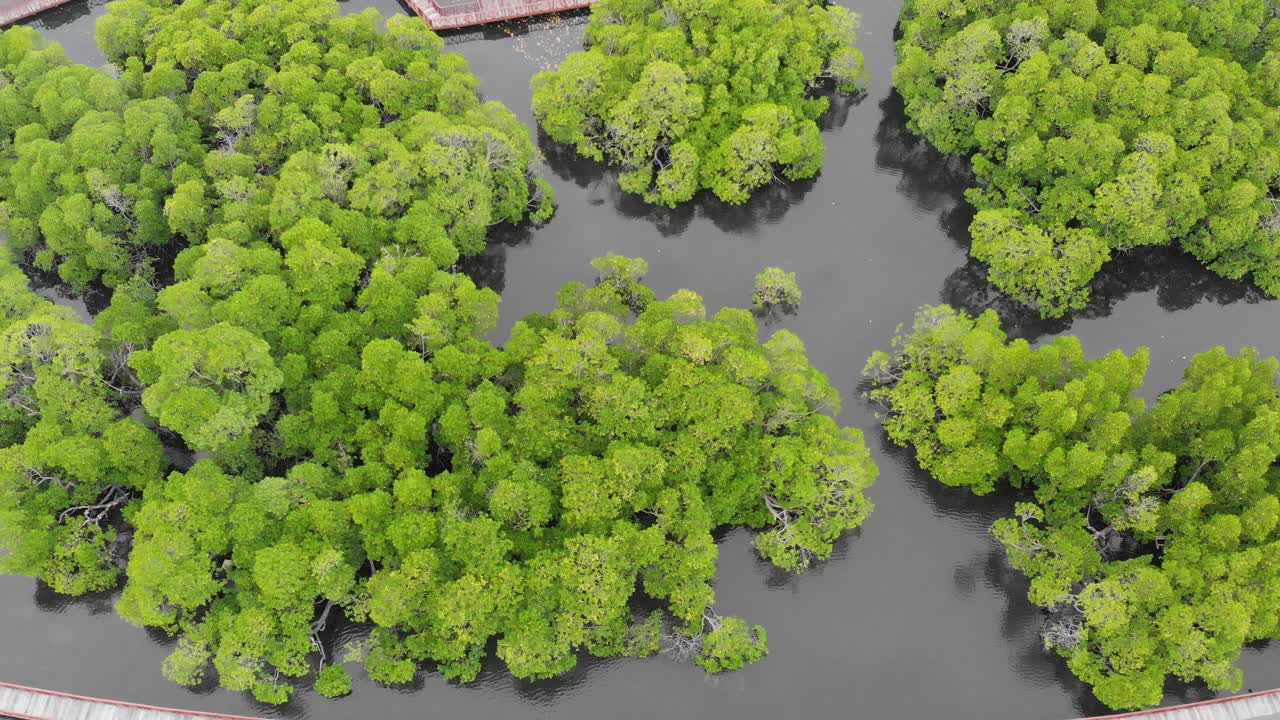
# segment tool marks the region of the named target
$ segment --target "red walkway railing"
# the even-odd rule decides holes
[[[587,8],[598,0],[474,0],[455,4],[443,3],[438,0],[406,0],[418,15],[434,30],[451,29],[504,21]]]
[[[1106,720],[1119,720],[1129,718],[1148,718],[1152,720],[1168,719],[1194,718],[1201,720],[1215,720],[1220,717],[1224,719],[1243,718],[1265,718],[1274,717],[1275,707],[1280,707],[1280,689],[1273,689],[1230,696],[1185,704],[1103,716],[1097,716]],[[1236,706],[1251,706],[1256,704],[1261,715],[1234,711]],[[1091,720],[1086,717],[1078,720]]]
[[[65,3],[70,0],[20,0],[0,2],[0,26],[5,26]]]
[[[167,708],[143,704],[102,699],[0,682],[0,696],[11,698],[25,696],[33,696],[53,702],[45,703],[53,713],[57,711],[59,700],[73,703],[81,710],[86,704],[99,708],[103,717],[120,717],[115,709],[127,709],[139,712],[129,717],[145,718],[153,714],[157,717],[209,720],[262,720],[244,716]],[[21,720],[61,720],[68,715],[48,714],[35,715],[5,707],[7,703],[0,703],[0,717],[9,717]],[[74,716],[91,720],[99,715],[78,713]]]

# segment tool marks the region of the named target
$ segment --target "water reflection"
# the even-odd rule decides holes
[[[708,191],[699,192],[694,199],[672,208],[647,203],[641,196],[623,191],[618,184],[616,172],[603,164],[582,156],[571,146],[557,143],[539,129],[538,143],[547,165],[556,176],[586,191],[588,204],[595,206],[608,205],[625,219],[650,222],[664,238],[682,236],[696,216],[707,218],[724,233],[752,233],[762,224],[776,224],[795,205],[799,205],[814,186],[816,179],[784,183],[772,183],[754,192],[744,205],[733,205],[723,202]]]
[[[61,44],[72,61],[97,66],[105,65],[106,59],[96,45],[94,34],[95,29],[93,20],[105,14],[107,9],[107,0],[89,0],[77,2],[69,2],[22,21],[18,24],[35,28],[49,40]]]
[[[43,271],[25,265],[20,267],[29,279],[32,287],[38,295],[55,304],[71,308],[82,322],[92,322],[93,318],[110,304],[111,290],[96,282],[83,290],[77,290],[59,278],[56,273]]]
[[[504,666],[494,660],[491,653],[489,664],[493,664],[492,673],[495,680],[502,679],[507,681],[517,697],[533,706],[547,708],[553,707],[567,697],[576,694],[589,685],[589,677],[607,666],[621,662],[632,663],[643,663],[647,660],[596,658],[579,652],[577,665],[569,671],[554,678],[542,680],[524,680],[513,677]]]
[[[997,593],[1003,600],[998,629],[1011,655],[1011,662],[1023,680],[1037,686],[1063,689],[1080,717],[1105,714],[1111,711],[1095,699],[1089,686],[1075,678],[1062,660],[1044,649],[1040,636],[1045,614],[1027,599],[1029,583],[1025,576],[1007,563],[1003,549],[991,537],[987,545],[953,567],[952,582],[958,596],[972,598],[979,584]],[[991,523],[1008,514],[1014,502],[1027,493],[1004,486],[989,495],[978,496],[966,488],[947,487],[934,480],[914,462],[914,451],[894,446],[882,435],[887,453],[901,465],[909,463],[905,473],[914,492],[927,499],[937,513],[987,534]]]
[[[58,598],[47,589],[31,603],[31,581],[0,577],[0,600],[10,619],[0,634],[31,650],[0,665],[6,679],[146,702],[233,713],[331,720],[434,717],[644,719],[656,716],[776,720],[778,716],[974,720],[1068,717],[1103,711],[1060,661],[1039,646],[1040,611],[1026,600],[1026,580],[1006,565],[987,528],[1011,509],[1013,494],[983,497],[939,485],[918,469],[910,452],[889,445],[863,402],[847,402],[843,421],[864,428],[882,473],[871,493],[878,509],[861,531],[842,540],[831,560],[805,575],[778,572],[754,556],[745,531],[722,540],[716,587],[726,610],[767,626],[774,653],[758,665],[718,680],[667,659],[584,660],[571,674],[553,681],[516,681],[491,652],[474,683],[447,683],[433,667],[423,667],[412,685],[395,689],[376,686],[353,664],[354,697],[332,702],[303,689],[283,712],[252,703],[244,693],[214,692],[197,696],[167,682],[158,672],[168,641],[109,617],[114,596],[89,600]],[[1275,353],[1276,324],[1267,307],[1246,308],[1258,299],[1248,286],[1222,281],[1175,254],[1120,257],[1097,282],[1096,305],[1067,321],[1049,325],[994,293],[981,266],[963,262],[972,210],[963,197],[972,180],[966,160],[939,154],[907,129],[901,99],[887,89],[893,54],[891,32],[899,3],[846,3],[864,13],[864,48],[873,76],[874,104],[842,99],[823,120],[827,167],[819,181],[767,188],[742,209],[702,199],[671,212],[622,194],[608,170],[552,143],[541,142],[562,209],[546,229],[502,227],[483,254],[459,264],[481,284],[504,293],[504,318],[547,309],[561,283],[587,274],[586,259],[611,251],[647,257],[660,295],[688,286],[708,298],[708,307],[748,301],[751,275],[770,264],[797,271],[807,295],[803,312],[775,319],[804,337],[815,365],[828,372],[847,398],[867,352],[888,344],[890,329],[920,305],[942,299],[972,310],[996,306],[1016,334],[1033,337],[1070,328],[1098,349],[1133,342],[1153,345],[1153,374],[1165,366],[1164,383],[1186,364],[1178,357],[1213,344],[1252,340]],[[503,101],[535,130],[529,114],[529,77],[554,55],[576,44],[575,26],[532,33],[516,24],[449,36],[450,49],[464,52],[491,99]],[[91,20],[105,6],[98,0],[67,7],[89,8],[89,17],[58,11],[39,20],[41,28],[79,16],[53,31],[78,61],[99,63]],[[1254,687],[1275,685],[1275,650],[1248,654],[1242,665]],[[326,650],[335,654],[369,629],[342,621],[326,632]],[[344,12],[375,6],[385,14],[405,11],[398,0],[350,0]],[[1186,699],[1200,688],[1172,688],[1170,699]],[[1166,312],[1206,300],[1208,305],[1173,317]],[[1158,298],[1121,303],[1150,289]]]
[[[504,291],[508,248],[530,244],[537,228],[526,222],[516,225],[505,224],[496,227],[490,231],[488,241],[484,251],[478,255],[462,258],[457,265],[457,271],[466,274],[480,287],[489,288],[500,294]]]
[[[816,122],[820,130],[825,133],[836,131],[844,127],[849,119],[851,112],[863,102],[868,94],[864,91],[853,93],[842,93],[836,92],[834,86],[828,82],[820,87],[820,92],[828,99],[829,105],[828,109]]]
[[[43,612],[61,614],[73,607],[83,608],[91,615],[96,616],[114,614],[114,607],[121,590],[120,586],[109,590],[88,593],[78,596],[71,596],[60,594],[44,582],[36,579],[32,602]]]
[[[40,14],[37,19],[30,20],[30,24],[42,30],[50,31],[65,27],[92,14],[94,9],[105,6],[108,0],[91,0],[87,2],[74,2],[61,5]]]
[[[753,307],[751,312],[761,326],[769,331],[781,327],[789,318],[798,315],[799,308],[789,303],[778,303],[763,308]]]
[[[1107,317],[1129,296],[1154,291],[1158,307],[1170,312],[1186,310],[1205,302],[1227,305],[1238,303],[1254,304],[1271,300],[1253,283],[1226,279],[1204,268],[1196,258],[1174,247],[1144,247],[1119,255],[1107,264],[1090,284],[1090,300],[1086,307],[1063,318],[1049,319],[1041,318],[1036,310],[1018,302],[1001,293],[988,279],[986,266],[972,258],[945,279],[941,293],[942,302],[972,313],[993,309],[1000,315],[1005,329],[1011,336],[1031,340],[1068,331],[1076,320]]]
[[[879,104],[881,119],[874,134],[876,172],[898,176],[898,192],[909,199],[917,210],[939,214],[939,225],[956,244],[967,249],[970,240],[968,230],[973,211],[964,199],[964,190],[975,182],[968,161],[960,156],[940,153],[922,137],[908,129],[903,97],[894,89]]]
[[[1186,310],[1206,301],[1225,306],[1240,302],[1252,304],[1270,299],[1253,283],[1226,279],[1204,268],[1197,259],[1175,247],[1143,247],[1118,253],[1090,283],[1090,301],[1086,307],[1063,318],[1042,319],[1038,311],[1010,298],[989,281],[986,266],[971,258],[945,278],[939,297],[942,302],[974,314],[990,309],[997,311],[1009,335],[1032,340],[1068,331],[1077,319],[1107,318],[1119,304],[1132,295],[1155,291],[1158,307],[1171,312]],[[877,170],[899,176],[898,190],[919,210],[938,214],[940,229],[959,246],[967,250],[972,240],[968,230],[976,210],[964,200],[964,190],[975,182],[967,161],[956,155],[943,155],[908,129],[902,97],[894,90],[880,104],[882,116],[875,135]]]
[[[1025,575],[1009,565],[1004,551],[992,537],[989,545],[953,568],[953,585],[958,596],[972,598],[980,581],[985,588],[996,592],[1004,599],[998,628],[1012,655],[1011,661],[1024,681],[1046,688],[1061,688],[1080,717],[1091,717],[1115,712],[1097,700],[1089,686],[1074,676],[1060,657],[1044,648],[1041,636],[1046,614],[1028,600],[1029,582]],[[886,452],[899,463],[910,463],[905,473],[914,491],[929,501],[938,514],[956,519],[967,525],[981,525],[985,533],[994,520],[1008,515],[1013,503],[1029,493],[1005,486],[986,496],[975,495],[967,489],[946,487],[935,481],[915,463],[913,451],[894,446],[882,435]],[[1201,682],[1186,683],[1171,679],[1165,683],[1165,705],[1193,702],[1212,698],[1216,695]]]
[[[816,178],[791,182],[774,182],[756,190],[745,204],[735,205],[724,202],[708,191],[701,191],[690,201],[671,208],[648,203],[639,195],[623,191],[618,184],[616,171],[603,164],[582,156],[571,146],[556,142],[539,128],[537,132],[537,142],[551,171],[559,178],[587,191],[589,204],[596,206],[607,204],[624,218],[643,220],[652,224],[664,238],[684,234],[695,217],[708,218],[721,232],[735,234],[752,234],[762,226],[778,224],[791,208],[801,204],[822,177],[821,172]],[[830,109],[817,121],[822,133],[831,133],[844,127],[852,112],[865,99],[865,94],[842,95],[826,87],[821,93],[830,101]]]

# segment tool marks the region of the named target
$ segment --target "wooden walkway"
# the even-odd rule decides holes
[[[18,720],[259,720],[241,716],[178,710],[133,703],[112,701],[32,688],[0,682],[0,718],[14,718]]]
[[[591,6],[596,0],[406,0],[409,6],[434,30],[453,29],[581,9]]]
[[[71,0],[2,0],[0,4],[0,27],[9,25],[13,23],[70,1]]]
[[[243,716],[180,710],[133,703],[99,699],[0,682],[0,718],[13,718],[17,720],[262,720]],[[1162,708],[1105,716],[1105,720],[1137,719],[1148,720],[1280,720],[1280,689],[1276,689]]]
[[[1176,706],[1105,716],[1105,720],[1115,720],[1125,718],[1148,720],[1280,720],[1280,689],[1232,696]]]

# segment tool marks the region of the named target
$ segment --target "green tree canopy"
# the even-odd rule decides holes
[[[520,678],[545,678],[570,670],[581,656],[644,656],[663,650],[714,671],[735,669],[767,652],[765,629],[715,611],[716,528],[751,527],[761,557],[796,571],[829,557],[840,534],[860,525],[872,508],[864,493],[878,472],[858,431],[838,426],[839,395],[809,362],[798,337],[782,330],[763,343],[751,313],[727,308],[708,319],[701,298],[685,289],[662,301],[643,282],[645,261],[613,255],[596,261],[598,283],[565,285],[554,311],[519,321],[503,347],[487,339],[498,322],[498,295],[453,270],[460,255],[482,250],[489,225],[549,215],[550,198],[528,171],[538,157],[527,131],[504,107],[481,103],[466,65],[416,20],[395,19],[380,33],[375,13],[339,17],[332,1],[122,0],[100,22],[97,37],[120,77],[68,64],[62,52],[21,27],[0,35],[0,150],[0,202],[10,233],[31,223],[12,260],[54,268],[78,287],[100,281],[111,288],[110,305],[89,324],[35,296],[14,263],[0,280],[0,570],[39,577],[66,594],[111,588],[125,575],[117,610],[128,622],[169,632],[177,641],[161,670],[176,683],[199,684],[213,668],[222,686],[280,704],[308,677],[318,693],[335,697],[351,690],[344,662],[359,660],[379,683],[407,683],[425,662],[453,679],[474,680],[489,648]],[[325,628],[339,616],[372,625],[371,635],[351,648],[333,648]],[[154,238],[130,222],[144,202],[158,223]],[[783,122],[781,105],[752,111],[761,127]],[[124,212],[98,190],[135,191]]]
[[[33,30],[18,27],[0,35],[1,72],[8,80],[0,92],[0,127],[8,140],[0,157],[0,225],[8,235],[7,254],[10,260],[27,261],[44,270],[56,270],[62,279],[80,288],[98,279],[112,287],[148,269],[149,258],[177,237],[165,217],[164,200],[173,193],[176,179],[197,174],[204,157],[199,128],[170,97],[132,98],[107,72],[70,63],[60,46],[44,44]]]
[[[1276,93],[1280,54],[1274,3],[1268,0],[1119,2],[1036,0],[907,0],[903,8],[896,83],[906,102],[909,125],[943,151],[971,155],[978,184],[967,196],[979,211],[972,225],[974,257],[989,265],[991,281],[1019,300],[1037,306],[1045,316],[1059,316],[1086,304],[1089,282],[1113,255],[1139,246],[1177,244],[1201,260],[1210,270],[1230,279],[1249,277],[1269,294],[1280,294],[1280,108]]]
[[[154,261],[215,238],[246,244],[266,237],[278,242],[303,219],[318,219],[330,225],[345,247],[371,263],[386,246],[398,244],[432,256],[443,266],[483,250],[490,225],[546,220],[555,209],[550,186],[531,174],[540,157],[526,127],[502,104],[481,102],[477,84],[460,55],[443,53],[443,42],[416,19],[393,16],[379,32],[380,16],[373,10],[341,18],[332,0],[301,0],[285,4],[238,0],[178,4],[165,0],[128,0],[113,4],[97,29],[100,47],[120,71],[118,80],[106,71],[71,64],[59,46],[44,44],[33,30],[15,27],[0,39],[0,73],[7,79],[0,91],[0,130],[8,139],[0,156],[0,226],[10,235],[9,258],[51,271],[78,288],[99,281],[113,288],[134,279],[152,280]]]
[[[1280,569],[1267,559],[1280,550],[1277,520],[1280,516],[1280,395],[1276,359],[1261,360],[1250,349],[1233,356],[1218,348],[1194,357],[1179,387],[1161,396],[1150,410],[1137,395],[1147,367],[1146,348],[1129,355],[1116,351],[1096,360],[1085,359],[1079,340],[1066,336],[1034,349],[1024,340],[1008,341],[993,311],[974,319],[945,307],[923,308],[910,330],[900,330],[892,352],[877,352],[868,363],[872,397],[884,410],[884,425],[892,441],[913,447],[922,466],[941,482],[988,493],[1003,481],[1025,490],[1012,518],[997,520],[991,530],[1007,551],[1009,562],[1030,578],[1029,599],[1047,611],[1043,639],[1110,708],[1137,708],[1159,704],[1168,675],[1222,690],[1240,690],[1243,675],[1235,666],[1245,642],[1280,637]]]
[[[133,623],[163,628],[180,639],[164,670],[176,682],[198,683],[212,664],[224,686],[279,703],[293,687],[280,678],[307,676],[312,651],[334,665],[320,633],[334,609],[376,627],[361,651],[369,675],[385,683],[406,682],[420,662],[433,662],[448,678],[474,679],[490,642],[515,676],[544,679],[572,668],[583,651],[598,656],[645,655],[664,649],[716,671],[736,668],[765,654],[765,630],[714,612],[715,528],[733,525],[755,528],[759,554],[784,569],[799,570],[830,555],[837,537],[860,524],[872,508],[863,493],[877,475],[860,433],[835,424],[839,395],[807,361],[800,340],[785,330],[761,344],[751,313],[729,308],[708,319],[700,297],[686,290],[660,302],[642,282],[644,261],[612,256],[598,260],[599,283],[565,285],[556,311],[519,321],[502,349],[483,340],[496,318],[497,296],[419,256],[385,256],[348,304],[294,304],[269,344],[225,319],[228,304],[258,281],[277,278],[294,295],[315,279],[290,273],[274,249],[179,261],[180,282],[161,293],[160,307],[182,325],[132,356],[146,409],[211,457],[148,487],[129,517],[136,531],[120,613]],[[318,689],[340,695],[348,688],[340,668],[320,674]],[[633,614],[636,589],[664,606],[645,615]],[[194,284],[180,307],[168,301],[169,290]],[[357,281],[352,275],[331,288],[339,296]]]
[[[671,206],[690,199],[700,189],[709,189],[726,202],[743,204],[754,190],[774,180],[814,178],[822,166],[824,150],[815,120],[828,108],[828,100],[812,92],[820,81],[831,80],[841,92],[854,92],[866,81],[862,55],[855,47],[858,16],[842,7],[809,0],[603,0],[594,7],[586,32],[587,51],[572,54],[558,69],[535,76],[533,108],[540,125],[554,141],[573,145],[582,155],[619,166],[621,187],[653,203]]]
[[[550,217],[553,207],[548,184],[534,179],[530,167],[540,159],[527,130],[501,103],[480,101],[477,81],[460,55],[443,53],[443,42],[415,18],[394,15],[379,32],[380,16],[373,9],[341,17],[333,0],[302,0],[285,4],[248,0],[178,3],[167,0],[126,0],[114,4],[98,26],[98,43],[109,59],[124,70],[123,83],[133,94],[180,93],[215,154],[205,165],[203,177],[181,187],[166,209],[171,225],[203,224],[202,233],[215,238],[279,237],[303,218],[318,218],[332,225],[349,248],[372,262],[385,244],[404,243],[449,260],[482,250],[489,225]]]
[[[111,363],[99,348],[99,335],[65,309],[53,306],[30,291],[23,273],[10,266],[0,273],[0,382],[5,400],[0,410],[0,549],[0,571],[40,577],[59,593],[76,594],[114,587],[119,577],[120,546],[113,516],[136,494],[161,479],[164,467],[161,443],[151,430],[120,412],[121,394],[108,373]]]

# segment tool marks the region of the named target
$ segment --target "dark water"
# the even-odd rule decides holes
[[[753,275],[768,264],[796,271],[806,296],[798,314],[782,322],[807,341],[811,358],[845,394],[843,422],[864,428],[883,474],[871,494],[878,510],[826,565],[799,577],[782,574],[756,560],[742,532],[724,540],[717,584],[720,611],[767,625],[771,652],[765,660],[740,672],[716,677],[663,659],[587,662],[565,678],[539,684],[516,681],[496,666],[471,685],[459,686],[427,672],[408,690],[379,688],[360,676],[352,696],[333,703],[306,692],[285,709],[263,709],[240,695],[211,689],[196,693],[167,683],[158,671],[168,648],[162,638],[127,625],[113,614],[111,598],[61,599],[27,579],[0,577],[0,679],[86,694],[204,710],[331,720],[427,718],[809,718],[995,720],[1060,719],[1103,712],[1063,666],[1038,648],[1039,614],[1025,599],[1025,586],[985,531],[1008,502],[938,488],[913,467],[909,455],[887,446],[856,389],[863,360],[922,304],[944,302],[970,308],[1001,307],[977,266],[967,262],[963,165],[934,154],[905,130],[900,101],[890,92],[896,1],[844,0],[864,15],[862,42],[874,80],[866,98],[836,109],[826,122],[827,167],[817,181],[768,191],[741,209],[706,200],[674,211],[654,209],[625,196],[600,168],[544,146],[561,209],[545,229],[510,233],[471,269],[504,294],[502,334],[524,313],[550,309],[560,283],[591,278],[588,259],[609,252],[643,256],[651,262],[649,280],[661,295],[686,287],[703,293],[709,309],[749,303]],[[1081,336],[1090,353],[1148,345],[1152,350],[1149,394],[1177,383],[1188,356],[1216,345],[1280,353],[1278,307],[1247,286],[1219,280],[1172,252],[1126,256],[1096,283],[1094,305],[1072,321],[1047,324],[1011,310],[1008,318],[1015,333],[1038,340],[1067,330]],[[528,34],[492,32],[452,46],[468,56],[489,97],[503,101],[530,122],[528,77],[574,45],[579,27]],[[102,62],[92,43],[92,22],[105,8],[96,0],[52,11],[37,22],[83,62]],[[1247,688],[1280,687],[1280,650],[1251,649],[1243,657]],[[1204,690],[1171,686],[1169,700],[1200,699]],[[393,0],[376,0],[384,13],[403,11]]]

